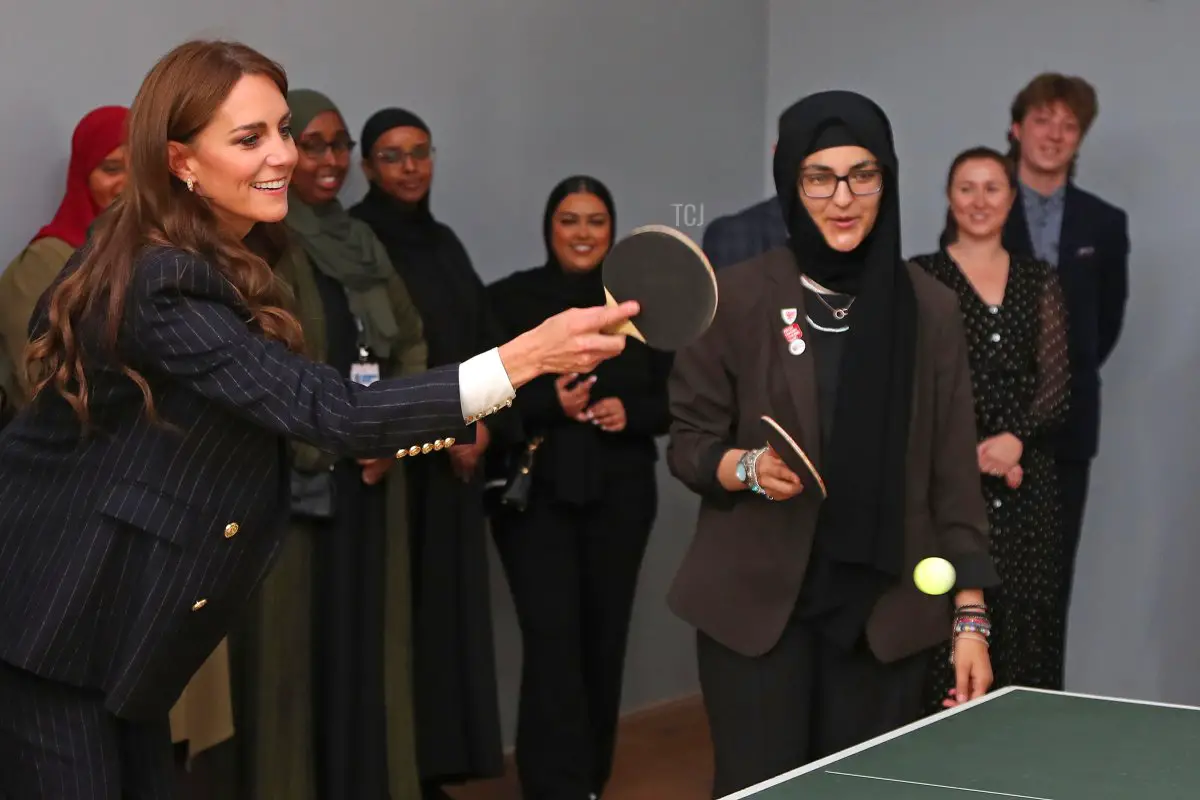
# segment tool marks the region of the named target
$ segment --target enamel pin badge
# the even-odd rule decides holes
[[[802,354],[805,350],[806,346],[800,326],[795,322],[793,317],[793,321],[786,326],[783,330],[783,335],[788,344],[789,352],[793,355],[797,356]]]

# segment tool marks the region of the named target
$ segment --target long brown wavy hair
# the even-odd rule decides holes
[[[208,259],[230,281],[252,314],[251,325],[268,338],[278,340],[297,352],[304,348],[299,320],[286,309],[292,295],[270,266],[283,253],[284,233],[280,224],[258,223],[244,240],[223,232],[208,201],[189,190],[169,169],[169,142],[191,143],[212,119],[240,78],[249,75],[266,76],[287,96],[287,76],[281,66],[244,44],[220,41],[190,41],[172,50],[149,71],[130,109],[128,121],[128,177],[123,192],[98,221],[78,267],[54,287],[48,301],[48,329],[26,347],[24,367],[33,399],[50,386],[72,406],[84,427],[88,427],[88,363],[91,347],[117,361],[122,372],[141,389],[149,417],[156,418],[152,394],[146,378],[117,358],[117,344],[128,289],[139,252],[148,245],[169,245]]]

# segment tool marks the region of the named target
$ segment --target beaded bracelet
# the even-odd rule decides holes
[[[991,632],[991,624],[985,621],[965,620],[960,620],[955,623],[953,630],[955,636],[965,633],[975,633],[990,638]]]
[[[955,607],[955,613],[958,614],[966,612],[978,612],[984,614],[988,614],[988,609],[986,605],[978,604],[968,604]]]
[[[950,664],[954,665],[954,653],[957,642],[961,637],[983,642],[986,647],[990,648],[990,638],[992,631],[990,616],[986,605],[978,604],[966,604],[955,608],[951,645],[949,657]]]
[[[974,622],[986,625],[990,627],[991,622],[989,614],[986,607],[981,605],[967,605],[956,608],[954,618],[956,624],[966,621]]]

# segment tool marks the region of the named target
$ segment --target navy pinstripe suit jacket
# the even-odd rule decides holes
[[[269,566],[286,526],[289,498],[286,441],[292,437],[345,456],[392,456],[401,448],[459,434],[464,428],[456,364],[362,388],[329,367],[310,362],[251,330],[248,312],[219,271],[198,257],[162,247],[148,249],[139,259],[129,293],[119,343],[122,359],[139,370],[151,385],[158,413],[175,430],[147,421],[139,388],[110,364],[97,363],[90,369],[90,411],[97,430],[85,438],[68,403],[48,390],[0,434],[0,659],[49,679],[104,691],[109,711],[130,719],[166,715],[189,679],[222,638]]]

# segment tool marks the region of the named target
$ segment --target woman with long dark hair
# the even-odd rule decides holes
[[[283,69],[244,44],[190,41],[169,53],[148,73],[130,111],[129,177],[124,191],[35,311],[34,339],[26,360],[34,397],[0,437],[0,695],[0,794],[66,798],[169,797],[173,771],[167,713],[188,680],[221,639],[269,568],[287,525],[290,498],[288,440],[299,439],[341,456],[414,458],[444,447],[477,419],[509,403],[517,388],[541,374],[589,368],[623,350],[623,339],[595,333],[636,311],[636,303],[615,311],[573,311],[474,358],[411,377],[356,384],[332,367],[305,359],[300,324],[287,308],[288,294],[273,272],[275,229],[288,211],[287,188],[296,159]]]
[[[522,633],[523,655],[516,758],[525,799],[599,797],[611,773],[629,624],[641,563],[657,511],[656,437],[665,434],[669,424],[666,384],[672,357],[632,340],[622,354],[591,371],[571,371],[539,378],[521,389],[515,405],[530,445],[537,441],[526,509],[502,506],[493,517],[494,537],[516,607]],[[605,302],[600,265],[612,244],[616,222],[612,196],[601,182],[586,175],[564,179],[551,192],[544,209],[542,230],[546,251],[546,263],[499,280],[489,291],[510,332],[541,316]]]

